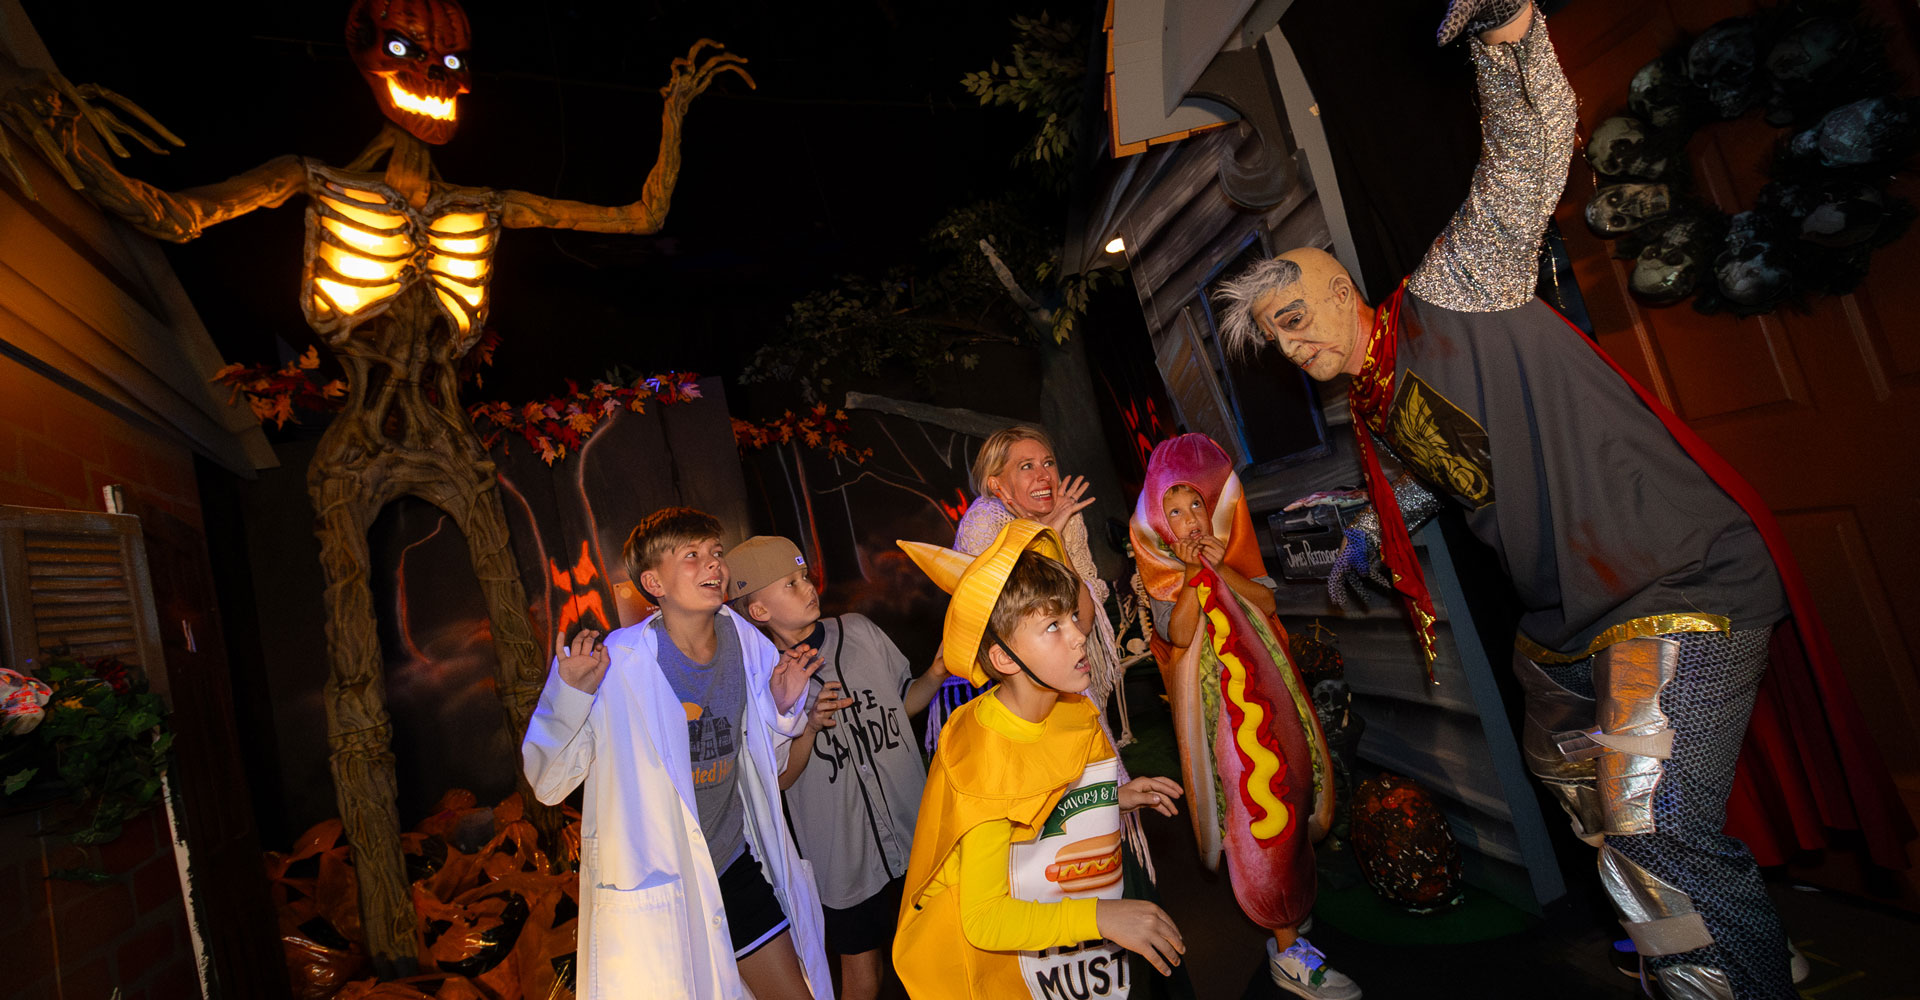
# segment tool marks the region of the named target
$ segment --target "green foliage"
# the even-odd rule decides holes
[[[1086,40],[1072,20],[1055,21],[1044,11],[1037,19],[1018,15],[1012,22],[1016,36],[1011,59],[1004,63],[995,60],[987,70],[965,74],[961,85],[985,106],[1009,106],[1029,113],[1039,120],[1036,132],[1016,153],[1015,162],[1033,164],[1051,189],[1063,190],[1069,178],[1074,145],[1074,131],[1081,109],[1086,73]]]
[[[951,210],[930,229],[910,261],[879,276],[842,276],[835,287],[811,293],[792,305],[783,330],[755,353],[741,376],[743,381],[797,384],[808,403],[823,399],[836,383],[901,372],[926,387],[950,364],[971,371],[979,362],[978,345],[988,342],[1038,345],[1063,342],[1073,334],[1094,290],[1119,278],[1111,273],[1061,276],[1065,212],[1060,196],[1071,176],[1075,130],[1085,81],[1087,40],[1075,24],[1044,15],[1015,18],[1012,59],[966,75],[961,84],[985,106],[1009,106],[1038,118],[1038,132],[1015,154],[1015,162],[1034,166],[1030,179],[1013,190]],[[994,267],[995,257],[1007,269],[1004,278]]]
[[[158,799],[173,737],[166,727],[166,709],[160,697],[148,691],[143,677],[117,660],[81,661],[59,650],[46,653],[35,676],[51,688],[42,719],[28,732],[4,737],[3,752],[9,763],[28,763],[5,778],[4,792],[8,797],[50,784],[66,788],[81,805],[80,826],[67,834],[77,844],[107,843],[118,837],[123,823],[151,806]]]

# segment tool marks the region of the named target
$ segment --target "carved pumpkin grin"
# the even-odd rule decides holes
[[[457,116],[455,98],[438,98],[426,95],[417,95],[407,90],[390,75],[386,80],[388,95],[395,107],[403,111],[440,121],[455,121]]]

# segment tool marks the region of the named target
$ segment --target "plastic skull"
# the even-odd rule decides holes
[[[1815,184],[1769,184],[1758,200],[1760,208],[1783,220],[1799,239],[1818,246],[1836,249],[1854,246],[1872,239],[1889,217],[1886,197],[1879,189],[1861,180],[1834,178]]]
[[[1825,76],[1829,71],[1840,67],[1842,57],[1851,52],[1853,38],[1846,25],[1836,18],[1820,17],[1806,20],[1795,26],[1773,46],[1766,56],[1765,64],[1768,74],[1780,83],[1805,84]]]
[[[1591,229],[1601,236],[1614,237],[1638,228],[1646,223],[1667,215],[1672,207],[1670,187],[1665,184],[1622,183],[1601,187],[1586,206],[1585,217]]]
[[[1857,101],[1831,110],[1813,127],[1794,136],[1789,144],[1790,155],[1802,159],[1816,159],[1826,167],[1859,166],[1887,159],[1905,151],[1913,143],[1915,130],[1912,111],[1906,102],[1894,97],[1882,96]]]
[[[353,59],[387,118],[421,141],[437,145],[451,140],[458,125],[457,97],[469,92],[471,78],[465,55],[472,41],[466,12],[453,0],[356,0],[347,17],[346,42]]]
[[[1586,149],[1587,160],[1598,173],[1614,177],[1629,176],[1655,180],[1664,175],[1668,167],[1668,158],[1652,154],[1645,128],[1639,120],[1628,116],[1615,116],[1605,120],[1596,127]]]
[[[1682,126],[1686,123],[1689,83],[1683,69],[1672,59],[1663,56],[1648,62],[1634,76],[1629,86],[1628,106],[1636,115],[1656,128],[1664,129]]]
[[[1687,74],[1694,85],[1704,90],[1716,114],[1723,119],[1737,118],[1758,103],[1766,81],[1760,72],[1757,27],[1750,17],[1724,19],[1707,30],[1690,47],[1687,58]]]
[[[1724,247],[1713,264],[1721,293],[1730,301],[1745,306],[1769,306],[1784,298],[1790,289],[1791,277],[1790,256],[1774,237],[1763,217],[1752,210],[1733,216]]]
[[[1672,224],[1656,239],[1643,248],[1636,260],[1630,280],[1630,287],[1637,296],[1651,304],[1670,305],[1683,300],[1693,293],[1705,262],[1696,241],[1703,226],[1697,221],[1689,219]]]
[[[1337,741],[1339,734],[1345,731],[1351,721],[1351,710],[1352,694],[1349,685],[1343,679],[1329,678],[1314,684],[1311,695],[1324,732],[1330,741]]]

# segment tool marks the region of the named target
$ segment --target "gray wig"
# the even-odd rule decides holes
[[[1246,360],[1256,355],[1266,340],[1253,319],[1253,303],[1269,294],[1279,292],[1297,283],[1302,278],[1302,270],[1297,264],[1280,256],[1259,261],[1234,278],[1219,282],[1213,295],[1219,337],[1227,355],[1239,360]]]

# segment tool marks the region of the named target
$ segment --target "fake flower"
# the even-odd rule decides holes
[[[26,737],[5,746],[4,793],[10,796],[41,784],[68,790],[79,806],[69,838],[80,844],[104,843],[118,837],[122,824],[157,802],[173,736],[166,728],[166,708],[159,696],[146,691],[144,680],[126,664],[112,659],[81,661],[61,651],[49,651],[38,663],[39,678],[0,669],[0,703],[4,703],[5,731]]]
[[[0,668],[0,735],[25,735],[38,727],[45,714],[45,708],[51,696],[51,687],[39,680],[6,668]]]

